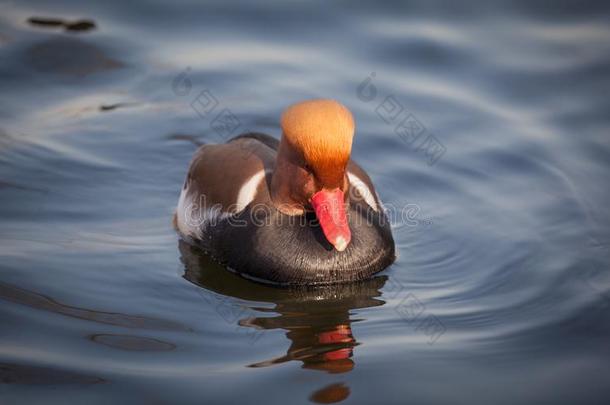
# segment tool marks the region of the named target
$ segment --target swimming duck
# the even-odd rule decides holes
[[[281,116],[282,137],[279,141],[271,136],[260,133],[248,133],[240,135],[223,144],[205,144],[197,150],[191,162],[180,196],[173,223],[184,240],[199,247],[220,263],[247,278],[283,285],[311,285],[362,280],[386,268],[395,260],[395,248],[390,226],[370,178],[350,157],[355,126],[351,112],[336,100],[316,99],[297,103],[287,108]]]

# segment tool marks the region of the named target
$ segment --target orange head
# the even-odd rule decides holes
[[[284,111],[281,120],[283,135],[272,187],[275,191],[276,200],[291,205],[314,209],[326,238],[339,251],[344,250],[349,243],[351,236],[345,211],[345,190],[347,186],[346,169],[350,156],[355,126],[352,115],[348,109],[337,101],[326,99],[317,99],[300,102],[289,107]]]
[[[293,147],[302,153],[305,162],[323,186],[333,188],[342,186],[346,166],[350,156],[353,136],[355,127],[353,117],[349,110],[337,101],[326,99],[318,99],[300,102],[289,107],[284,111],[281,120],[281,124],[284,136]]]

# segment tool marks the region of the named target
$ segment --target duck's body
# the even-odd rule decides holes
[[[292,165],[287,147],[271,136],[258,133],[250,133],[236,137],[224,144],[201,146],[193,158],[182,190],[175,218],[176,227],[181,235],[233,270],[245,276],[278,284],[317,284],[361,280],[384,269],[395,260],[394,245],[389,224],[369,177],[357,164],[348,159],[344,165],[344,179],[336,190],[346,205],[339,208],[339,214],[348,224],[342,223],[334,212],[329,213],[315,203],[331,192],[309,193],[309,201],[313,200],[315,210],[304,200],[302,207],[298,205],[299,198],[289,186],[300,181],[298,176],[307,176],[300,165]],[[309,184],[298,188],[311,187],[322,190],[316,174],[315,187],[309,177]],[[329,204],[336,204],[331,194]]]

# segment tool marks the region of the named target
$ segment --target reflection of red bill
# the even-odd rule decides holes
[[[345,325],[338,325],[334,330],[320,333],[318,337],[319,342],[323,344],[344,343],[348,343],[353,342],[352,332],[350,327]],[[350,347],[347,348],[343,348],[324,353],[324,359],[331,361],[349,358],[354,350]]]
[[[311,202],[323,232],[326,238],[338,251],[342,251],[346,249],[351,239],[351,232],[348,223],[345,208],[344,194],[339,188],[331,190],[323,189],[312,196]]]
[[[350,357],[351,356],[353,351],[352,348],[342,348],[344,349],[340,349],[325,353],[324,354],[324,359],[328,361],[334,361],[342,359],[346,359]]]
[[[341,343],[354,341],[351,335],[351,330],[349,326],[342,325],[338,325],[335,330],[323,332],[319,333],[319,342],[323,344]]]

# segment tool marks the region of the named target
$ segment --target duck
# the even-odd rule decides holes
[[[365,280],[389,267],[395,260],[395,246],[390,224],[370,177],[350,156],[356,124],[348,107],[333,99],[311,99],[293,104],[286,108],[280,117],[281,139],[257,131],[238,135],[221,144],[204,144],[197,149],[190,163],[174,215],[174,226],[182,240],[198,248],[229,270],[251,280],[278,285],[321,285]]]

